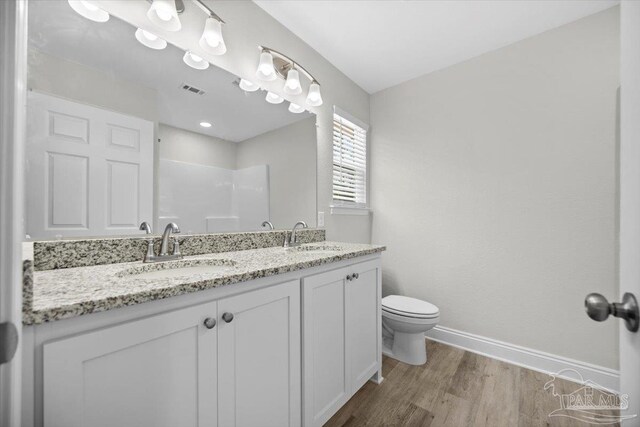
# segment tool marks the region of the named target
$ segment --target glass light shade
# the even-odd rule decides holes
[[[292,69],[287,72],[287,78],[284,87],[284,92],[289,95],[298,95],[302,93],[302,89],[299,78],[299,74],[297,70]]]
[[[155,35],[147,31],[138,28],[135,33],[136,39],[143,45],[152,49],[160,50],[166,48],[167,42]]]
[[[206,70],[209,66],[209,62],[205,60],[199,56],[189,51],[187,51],[183,57],[183,61],[189,66],[195,69],[200,70]]]
[[[277,78],[275,70],[273,63],[273,58],[270,52],[263,51],[260,56],[260,60],[258,68],[256,74],[258,78],[264,81],[272,81]]]
[[[247,92],[253,92],[258,90],[259,86],[256,84],[250,81],[244,79],[240,79],[239,87],[243,90]]]
[[[181,23],[178,16],[174,0],[153,0],[152,4],[147,13],[148,19],[155,25],[167,31],[179,31],[181,28]]]
[[[223,55],[227,49],[222,34],[222,26],[220,22],[212,17],[206,19],[204,30],[199,42],[200,47],[206,52],[215,55]]]
[[[292,102],[291,102],[289,106],[288,111],[292,113],[297,113],[295,114],[301,113],[305,111],[305,108],[296,104]]]
[[[101,9],[88,1],[82,0],[68,0],[69,4],[75,12],[86,18],[96,22],[104,22],[108,21],[110,17],[109,13]]]
[[[284,100],[285,99],[276,94],[271,92],[268,92],[265,99],[266,99],[266,101],[272,104],[279,104],[283,102]]]
[[[323,103],[319,84],[313,81],[310,86],[308,94],[306,100],[307,105],[315,107],[322,105]]]

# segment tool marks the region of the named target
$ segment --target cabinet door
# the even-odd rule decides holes
[[[349,398],[348,371],[345,349],[345,286],[346,268],[311,276],[303,279],[303,363],[304,367],[303,380],[304,401],[303,418],[305,426],[322,426]]]
[[[345,282],[346,307],[346,327],[347,359],[350,384],[352,394],[361,388],[379,369],[381,365],[381,316],[380,273],[379,264],[375,262],[367,262],[354,265],[348,269],[351,275],[356,273],[357,277]]]
[[[224,299],[218,302],[218,322],[219,422],[220,426],[259,427],[276,427],[299,426],[301,421],[300,392],[300,282],[298,280]],[[234,318],[227,322],[222,317],[232,314]]]
[[[217,318],[216,303],[212,302],[163,314],[50,343],[44,345],[44,426],[49,427],[127,427],[215,426],[217,417],[216,360],[216,342],[217,326],[209,330],[202,324],[206,317]]]

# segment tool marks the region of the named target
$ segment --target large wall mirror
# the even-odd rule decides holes
[[[144,46],[135,38],[136,26],[112,16],[108,22],[97,23],[77,15],[67,1],[31,1],[29,13],[29,30],[27,188],[27,234],[33,239],[44,239],[137,234],[141,221],[153,223],[158,232],[169,221],[177,222],[183,233],[201,233],[264,230],[263,221],[269,221],[278,229],[290,228],[298,219],[315,226],[316,198],[316,117],[309,112],[295,113],[288,111],[288,103],[274,104],[265,101],[265,91],[246,92],[239,87],[240,78],[212,65],[203,71],[192,68],[183,63],[184,51],[169,43],[160,51]]]

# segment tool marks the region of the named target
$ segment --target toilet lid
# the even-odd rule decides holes
[[[388,312],[409,317],[434,317],[439,315],[439,308],[428,302],[414,298],[397,295],[390,295],[382,298],[382,309]]]

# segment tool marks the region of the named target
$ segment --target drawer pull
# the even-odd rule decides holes
[[[226,323],[230,323],[234,318],[234,316],[232,313],[226,312],[224,314],[223,312],[222,318]]]
[[[216,319],[211,317],[209,317],[205,319],[203,323],[204,325],[207,329],[211,329],[215,327],[217,322],[216,323]]]

